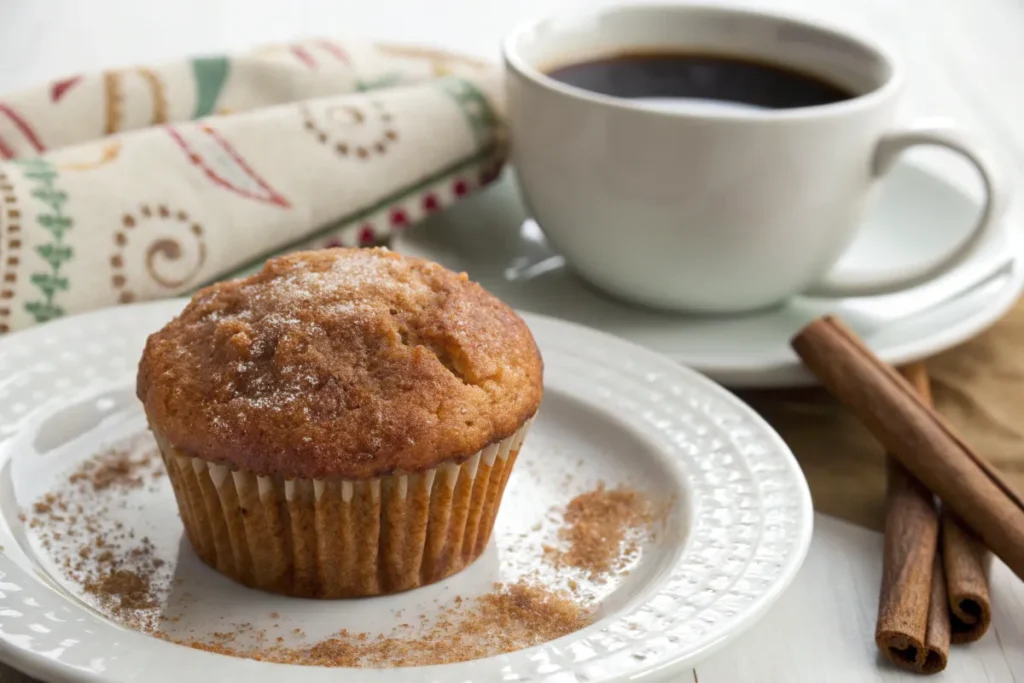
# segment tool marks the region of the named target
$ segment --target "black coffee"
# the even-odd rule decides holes
[[[746,59],[702,54],[670,53],[630,53],[607,58],[557,67],[547,72],[548,76],[560,82],[600,94],[622,98],[694,99],[738,103],[762,108],[783,109],[828,104],[850,99],[856,95],[816,77],[786,68]]]

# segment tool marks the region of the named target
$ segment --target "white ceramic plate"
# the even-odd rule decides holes
[[[1024,267],[1014,261],[1004,274],[972,289],[980,276],[1013,259],[1018,226],[1011,226],[984,245],[973,259],[954,272],[926,286],[895,295],[861,299],[831,300],[796,298],[783,307],[742,317],[696,317],[650,311],[622,304],[594,290],[573,274],[547,245],[540,229],[528,219],[511,175],[499,183],[397,238],[396,250],[421,255],[467,273],[505,301],[517,308],[569,320],[620,336],[668,356],[730,387],[804,385],[814,381],[789,347],[789,339],[804,324],[825,311],[845,315],[881,359],[896,364],[922,359],[965,341],[997,320],[1016,301],[1024,284]],[[961,189],[916,165],[898,165],[886,180],[878,202],[841,266],[849,272],[908,267],[937,258],[964,237],[979,211],[978,203]]]
[[[184,681],[335,681],[389,683],[529,681],[621,681],[653,673],[667,675],[690,666],[754,622],[791,582],[805,555],[812,531],[812,510],[807,484],[786,445],[754,412],[712,382],[657,355],[611,336],[545,317],[527,316],[546,360],[545,401],[511,479],[490,548],[471,568],[441,583],[397,596],[357,601],[305,601],[267,595],[238,586],[199,563],[181,538],[181,527],[165,477],[156,493],[143,488],[110,516],[149,536],[182,584],[164,599],[166,613],[182,615],[170,629],[211,632],[228,622],[247,622],[270,631],[302,628],[310,638],[324,637],[344,627],[383,632],[396,625],[395,609],[428,613],[455,595],[469,597],[489,590],[494,581],[509,581],[537,569],[549,584],[564,584],[567,577],[544,564],[538,543],[551,530],[547,512],[602,480],[646,491],[655,500],[675,499],[657,534],[644,543],[628,574],[592,588],[599,603],[597,622],[585,629],[540,646],[482,660],[425,668],[339,670],[263,663],[197,651],[124,629],[99,615],[79,586],[65,579],[19,512],[67,477],[69,469],[103,445],[146,430],[133,390],[136,364],[146,335],[168,321],[183,305],[177,300],[110,309],[54,322],[0,340],[0,660],[49,681],[180,683]]]

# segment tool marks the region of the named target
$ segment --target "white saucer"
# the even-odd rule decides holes
[[[489,548],[474,565],[445,581],[395,596],[349,601],[298,600],[256,592],[229,581],[197,560],[185,542],[167,477],[150,479],[114,503],[91,506],[103,510],[101,523],[149,540],[167,573],[167,592],[157,599],[165,633],[201,637],[242,622],[267,643],[279,637],[309,644],[343,629],[385,633],[413,615],[435,615],[442,605],[490,591],[495,581],[513,582],[526,575],[556,587],[577,582],[597,600],[597,621],[583,630],[528,649],[469,662],[416,668],[342,670],[267,663],[198,651],[123,628],[103,617],[80,584],[67,579],[30,518],[34,501],[68,480],[69,470],[103,446],[137,434],[149,439],[134,388],[137,363],[146,336],[178,312],[181,300],[119,307],[63,319],[0,339],[0,660],[46,681],[84,683],[178,683],[188,681],[403,683],[463,683],[467,681],[609,682],[681,673],[754,623],[790,583],[802,563],[811,538],[813,516],[807,483],[787,446],[753,411],[709,380],[658,355],[612,336],[542,316],[526,316],[545,358],[545,400],[512,474]],[[601,481],[646,491],[667,510],[657,534],[645,538],[627,574],[589,585],[584,574],[556,570],[544,561],[543,544],[554,530],[549,512]]]
[[[740,317],[695,317],[643,310],[617,302],[585,284],[549,249],[537,224],[528,221],[511,173],[499,183],[395,239],[396,250],[424,256],[465,272],[512,306],[584,324],[626,338],[668,356],[731,387],[803,385],[815,382],[788,346],[789,339],[805,323],[827,311],[843,315],[885,361],[898,364],[925,358],[971,338],[1002,316],[1016,300],[1024,284],[1024,267],[1012,258],[1016,248],[1008,233],[988,242],[970,262],[941,280],[898,295],[855,300],[818,300],[799,297],[780,308]],[[902,164],[887,179],[879,201],[860,236],[841,264],[844,268],[861,271],[933,260],[965,235],[978,212],[978,203],[963,191],[920,167]],[[970,288],[984,274],[991,274],[1002,264],[1006,271],[979,287]]]

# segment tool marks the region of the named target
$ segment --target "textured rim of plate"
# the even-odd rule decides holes
[[[760,417],[738,399],[708,379],[642,347],[601,332],[548,317],[524,314],[541,346],[547,365],[598,386],[592,399],[650,425],[650,434],[674,461],[686,486],[690,516],[685,549],[667,575],[627,608],[580,631],[536,647],[488,659],[441,666],[382,670],[344,669],[345,680],[399,683],[446,681],[546,681],[564,683],[635,679],[692,666],[756,621],[791,582],[805,558],[811,539],[813,512],[807,483],[787,445]],[[14,667],[43,678],[87,682],[176,681],[192,676],[202,680],[337,680],[338,670],[254,662],[185,648],[114,625],[77,604],[40,577],[27,572],[4,553],[0,558],[0,656]],[[57,393],[72,396],[101,385],[131,381],[143,338],[177,313],[185,301],[179,299],[107,309],[52,322],[0,340],[0,426],[0,442],[28,426],[32,413]],[[53,605],[75,614],[69,626],[55,625]],[[0,523],[0,542],[16,544],[5,524]]]

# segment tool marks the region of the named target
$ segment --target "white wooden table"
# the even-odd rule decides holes
[[[436,43],[496,59],[499,37],[522,17],[581,2],[562,0],[379,0],[370,3],[351,0],[177,0],[162,2],[52,0],[39,2],[9,0],[0,5],[0,94],[75,72],[176,57],[191,53],[235,50],[256,43],[319,34],[355,34]],[[1019,76],[1024,59],[1024,5],[1020,0],[859,0],[737,0],[749,5],[779,7],[866,31],[883,41],[906,62],[911,79],[903,112],[909,116],[941,115],[955,118],[997,149],[1016,181],[1024,170],[1024,93]],[[881,535],[819,515],[810,556],[794,585],[760,623],[740,639],[699,666],[692,677],[701,683],[775,682],[822,683],[911,681],[917,678],[882,665],[872,643],[881,561]],[[929,680],[961,683],[1024,681],[1024,586],[997,562],[993,575],[994,628],[981,642],[953,650],[947,671]],[[921,161],[976,192],[976,178],[946,155],[921,153]],[[0,683],[21,683],[23,678],[0,665]],[[1019,201],[1011,219],[1022,225]]]

